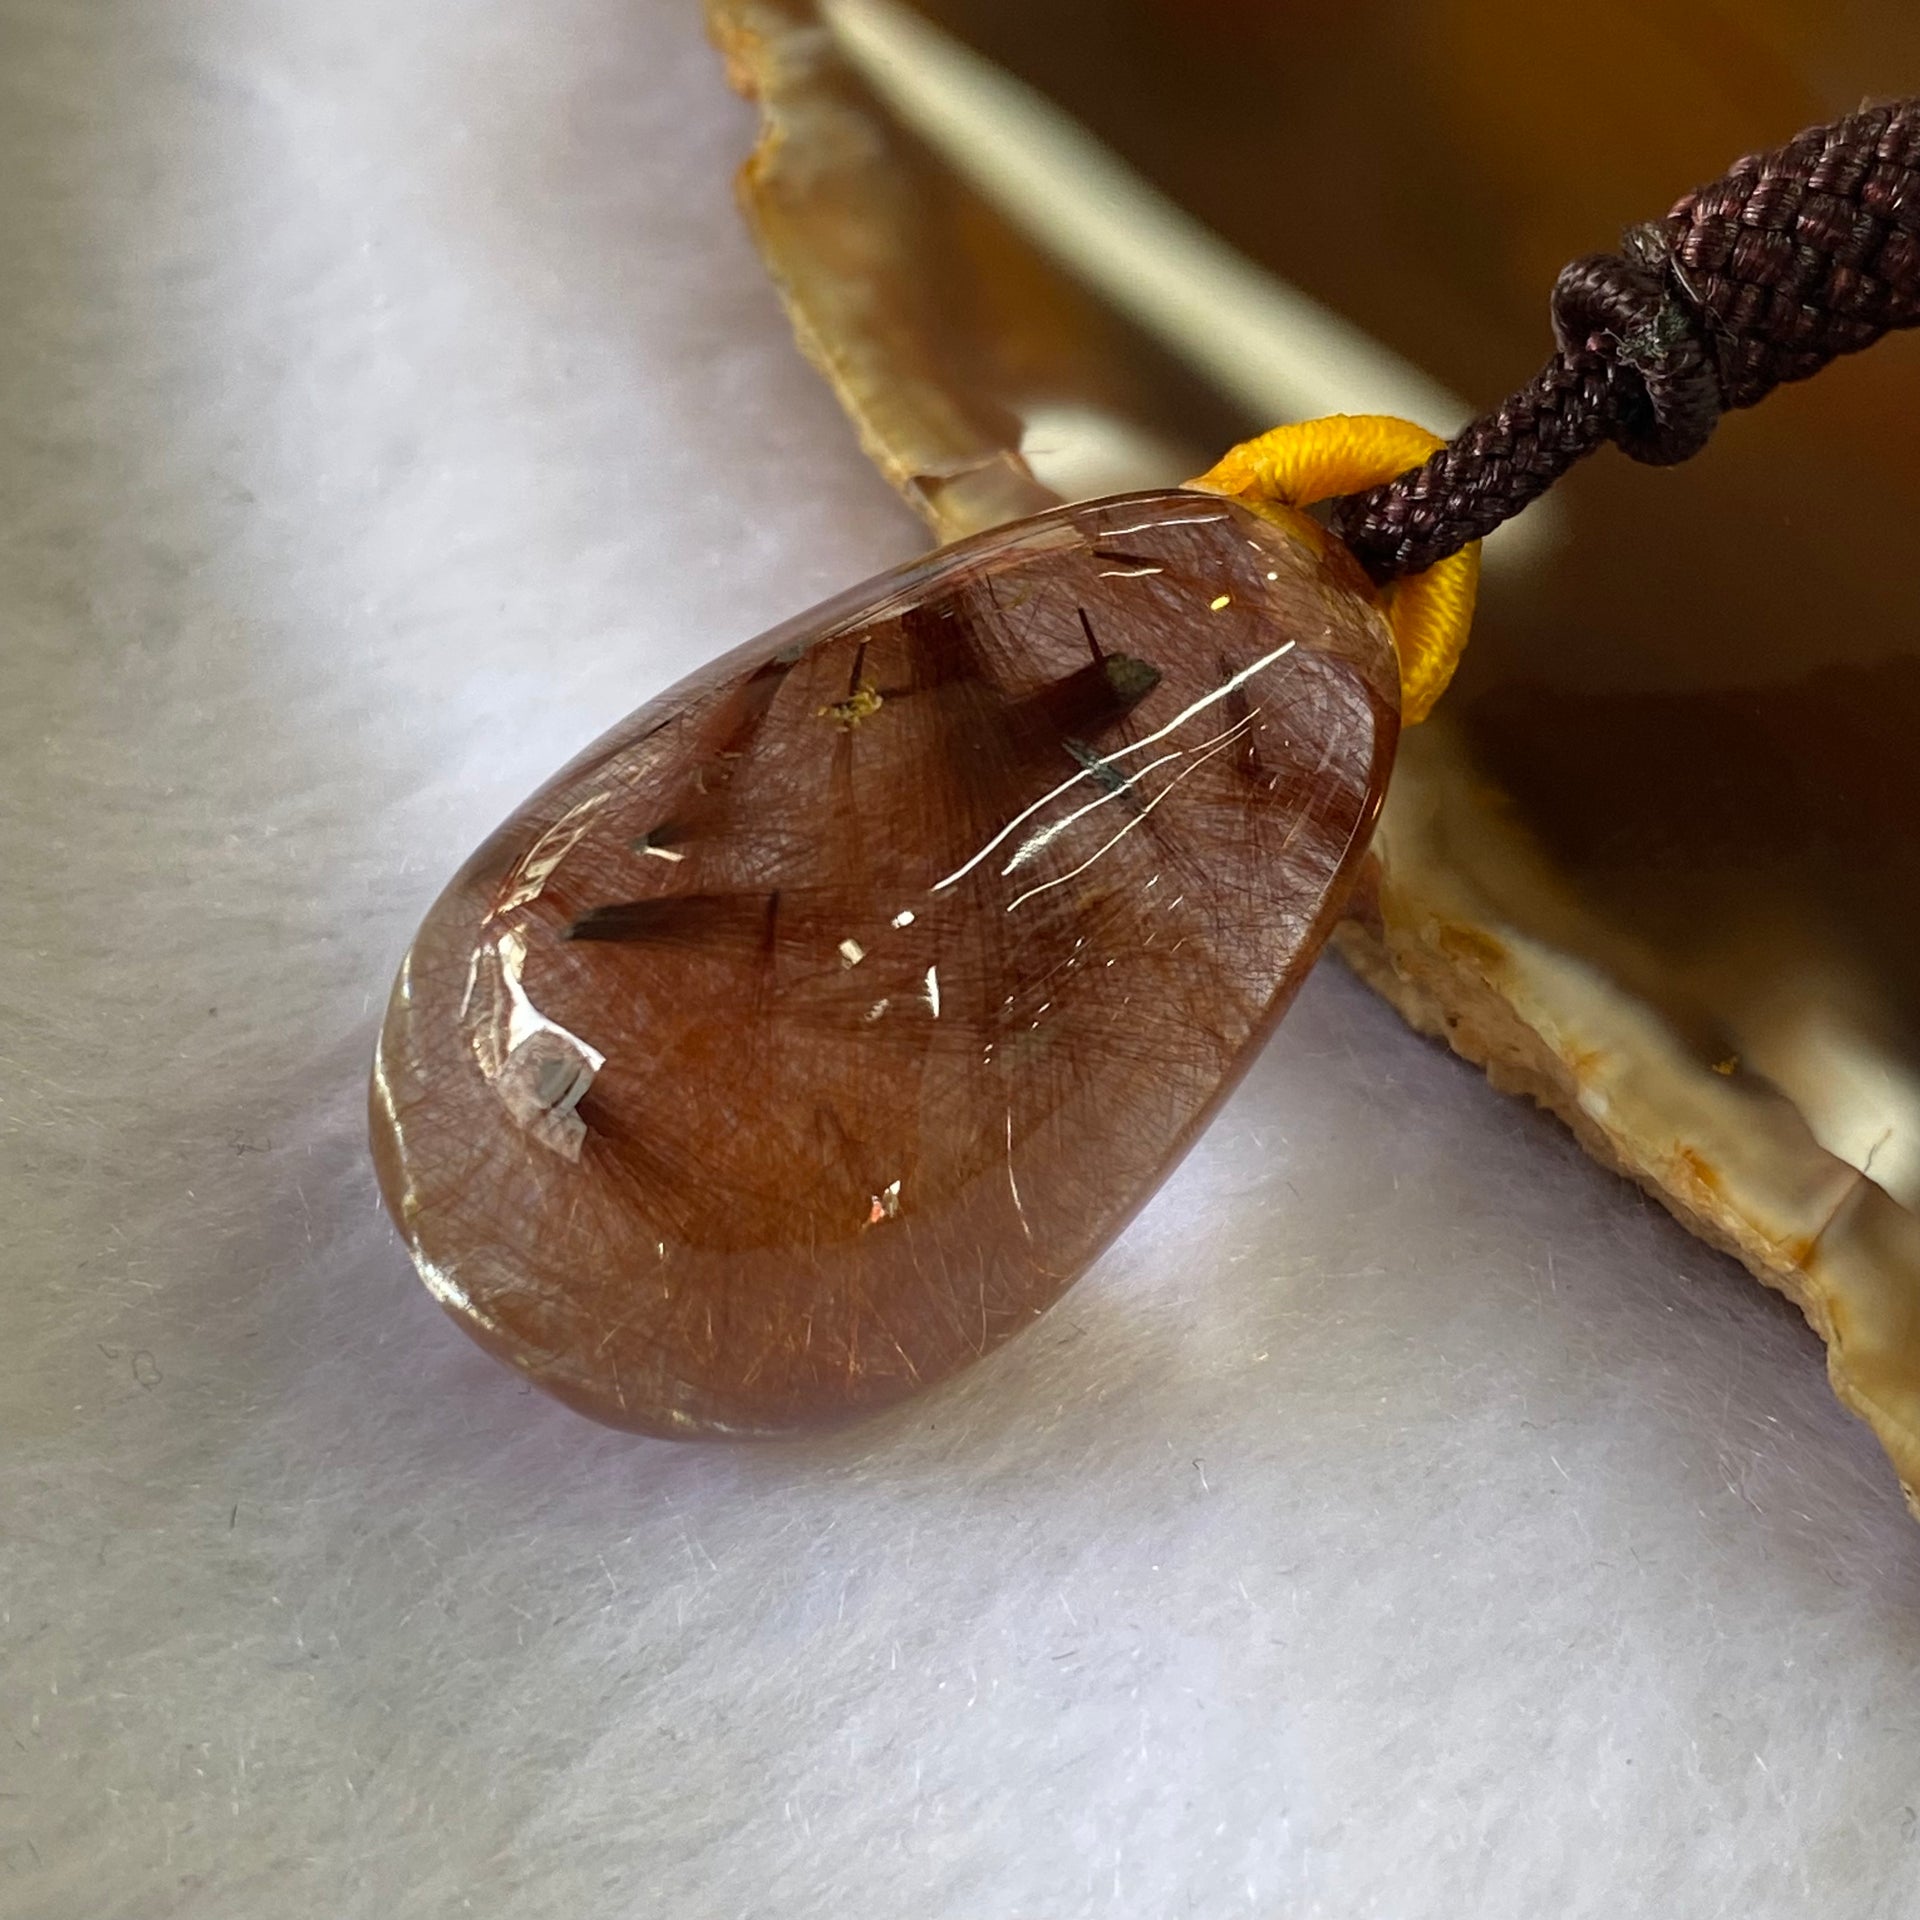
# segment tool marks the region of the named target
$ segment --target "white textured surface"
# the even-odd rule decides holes
[[[699,657],[912,550],[917,539],[792,351],[723,182],[750,131],[679,0],[0,1],[0,1123],[9,1228],[0,1316],[0,1911],[13,1920],[436,1920],[443,1915],[829,1920],[1225,1916],[1908,1916],[1920,1898],[1920,1540],[1871,1441],[1827,1399],[1815,1343],[1785,1309],[1329,971],[1226,1117],[1132,1234],[1044,1328],[951,1390],[851,1436],[757,1450],[688,1451],[602,1433],[528,1394],[437,1316],[379,1214],[362,1144],[362,1074],[390,968],[443,873],[552,764]]]

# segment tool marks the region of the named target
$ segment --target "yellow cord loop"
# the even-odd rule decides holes
[[[1417,425],[1388,416],[1336,416],[1280,427],[1236,447],[1193,485],[1241,499],[1251,506],[1275,504],[1298,510],[1384,483],[1420,465],[1445,442]],[[1476,542],[1426,571],[1395,582],[1381,591],[1381,604],[1395,642],[1400,664],[1403,721],[1411,725],[1425,719],[1451,678],[1468,637],[1477,594],[1481,544]]]

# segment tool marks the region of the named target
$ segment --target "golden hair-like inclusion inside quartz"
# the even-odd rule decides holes
[[[709,667],[624,723],[526,804],[477,853],[432,910],[407,956],[379,1043],[372,1122],[383,1193],[429,1288],[467,1331],[560,1398],[609,1423],[667,1434],[776,1432],[875,1409],[948,1375],[1018,1332],[1075,1280],[1153,1191],[1269,1033],[1333,925],[1378,813],[1398,731],[1396,663],[1365,582],[1306,520],[1271,522],[1210,494],[1169,490],[1061,510],[984,535],[886,577]]]

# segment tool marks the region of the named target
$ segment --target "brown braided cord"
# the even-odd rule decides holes
[[[1836,358],[1872,345],[1890,331],[1920,325],[1920,99],[1868,109],[1737,164],[1724,178],[1685,197],[1666,218],[1631,230],[1619,255],[1594,255],[1569,265],[1555,286],[1552,311],[1558,350],[1534,379],[1410,474],[1334,503],[1331,523],[1377,583],[1423,571],[1509,520],[1607,440],[1648,464],[1676,464],[1704,448],[1723,411],[1755,405],[1782,383],[1808,378]]]

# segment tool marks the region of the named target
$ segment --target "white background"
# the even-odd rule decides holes
[[[993,1920],[1213,1916],[1897,1916],[1920,1899],[1920,1538],[1871,1439],[1828,1399],[1817,1344],[1788,1311],[1328,967],[1214,1132],[1120,1246],[1039,1330],[953,1388],[852,1434],[804,1444],[696,1451],[604,1433],[525,1391],[432,1309],[380,1213],[363,1146],[364,1070],[392,966],[445,873],[530,786],[603,726],[706,655],[917,549],[919,538],[796,353],[731,207],[727,179],[751,134],[683,0],[0,1],[0,1259],[0,1911],[13,1920],[548,1920]]]

